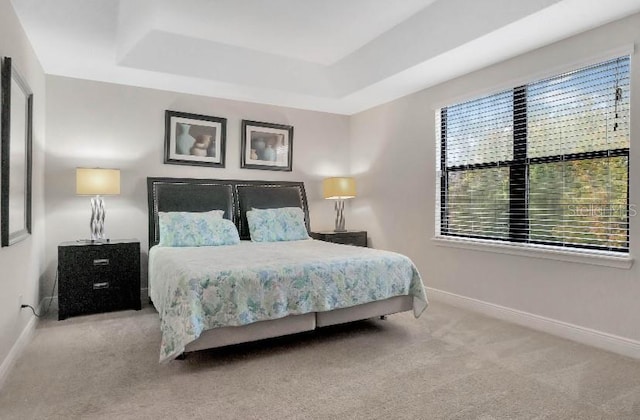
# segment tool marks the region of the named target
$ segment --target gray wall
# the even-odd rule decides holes
[[[351,169],[360,184],[360,195],[353,200],[351,220],[357,220],[359,227],[368,229],[375,247],[395,250],[409,255],[417,264],[427,286],[511,308],[629,338],[640,340],[640,265],[637,261],[630,270],[551,260],[437,246],[431,239],[435,234],[435,141],[434,111],[437,107],[476,95],[513,87],[518,83],[529,81],[551,70],[564,71],[568,65],[579,63],[624,45],[640,42],[640,15],[635,15],[538,50],[422,91],[353,116],[350,121]],[[640,130],[640,67],[636,52],[633,56],[631,85],[632,133],[630,164],[630,204],[638,203],[640,199],[640,149],[634,142]],[[637,258],[640,245],[640,222],[636,216],[630,221],[631,255]]]
[[[146,176],[242,179],[291,180],[304,181],[310,204],[311,227],[315,229],[332,227],[333,221],[333,204],[321,198],[321,182],[323,177],[347,174],[349,169],[348,117],[339,115],[175,93],[163,91],[53,76],[47,76],[47,117],[46,196],[47,229],[46,242],[46,278],[41,284],[43,295],[48,296],[55,272],[57,245],[63,241],[89,237],[89,197],[75,196],[75,167],[112,167],[121,169],[121,196],[106,197],[105,230],[109,238],[139,238],[145,256],[147,249],[147,213]],[[212,168],[164,164],[164,113],[167,109],[227,118],[226,168]],[[240,131],[242,119],[294,125],[293,150],[293,172],[286,172],[240,169]],[[146,259],[142,258],[143,272],[146,273]],[[144,275],[142,288],[147,287]]]
[[[41,67],[22,28],[19,23],[9,0],[0,0],[0,56],[11,56],[14,65],[26,80],[34,95],[33,168],[33,189],[32,202],[33,208],[32,219],[33,235],[19,243],[7,248],[0,248],[0,365],[5,361],[8,354],[29,321],[33,316],[30,311],[19,309],[19,296],[23,296],[22,301],[37,307],[39,301],[38,290],[39,277],[44,265],[44,199],[43,186],[45,133],[45,78]]]

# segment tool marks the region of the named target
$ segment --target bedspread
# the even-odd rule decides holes
[[[255,322],[281,318],[286,316],[344,308],[402,295],[413,295],[415,317],[419,316],[428,304],[420,275],[410,259],[400,254],[367,248],[335,244],[314,240],[267,243],[253,243],[245,240],[238,245],[190,248],[153,247],[149,254],[149,294],[160,314],[162,335],[160,362],[167,361],[181,354],[188,343],[198,338],[203,331],[218,327],[246,325]]]

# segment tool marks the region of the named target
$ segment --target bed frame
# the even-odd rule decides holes
[[[307,230],[310,231],[308,204],[303,182],[275,181],[260,181],[149,177],[147,181],[149,220],[149,248],[157,244],[160,238],[158,222],[158,212],[179,211],[201,212],[213,210],[224,210],[224,217],[234,222],[242,240],[250,239],[245,211],[255,208],[299,207],[303,209]],[[400,296],[384,300],[331,311],[289,316],[280,319],[258,322],[243,326],[217,328],[203,332],[199,338],[186,346],[185,352],[194,351],[308,331],[321,327],[382,316],[413,309],[413,298],[408,296]]]

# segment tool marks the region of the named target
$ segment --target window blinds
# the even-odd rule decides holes
[[[626,56],[495,94],[443,108],[437,114],[440,155],[440,233],[446,235],[622,251],[628,251],[628,212],[629,100],[629,57]]]

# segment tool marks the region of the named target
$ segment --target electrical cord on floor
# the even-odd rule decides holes
[[[20,308],[29,308],[37,318],[43,317],[49,313],[53,299],[53,294],[55,290],[57,284],[58,278],[58,271],[56,268],[56,274],[54,283],[47,307],[47,308],[44,313],[40,314],[36,313],[35,309],[30,305],[26,304],[22,304]]]

